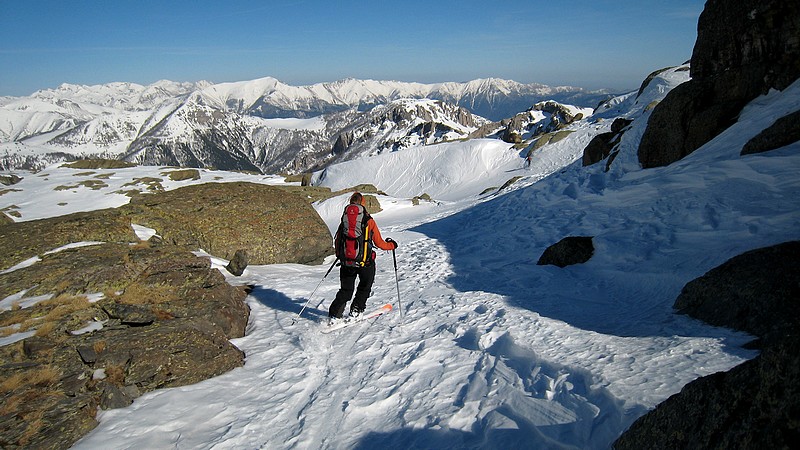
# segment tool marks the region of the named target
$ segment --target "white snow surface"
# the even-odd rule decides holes
[[[694,379],[731,368],[757,355],[741,347],[752,337],[675,314],[672,304],[685,284],[741,252],[800,238],[800,142],[761,155],[738,156],[742,145],[776,119],[800,107],[800,82],[752,101],[732,128],[684,159],[667,167],[643,170],[634,164],[637,143],[649,114],[641,108],[630,116],[637,119],[625,136],[618,161],[608,173],[601,164],[581,168],[580,151],[593,135],[607,130],[610,122],[586,118],[567,139],[539,150],[530,169],[521,169],[523,158],[504,144],[482,140],[409,149],[342,164],[327,170],[322,183],[335,188],[370,181],[387,194],[378,196],[384,210],[373,215],[383,234],[398,241],[396,272],[391,252],[380,252],[370,308],[391,301],[396,310],[374,320],[323,336],[319,330],[338,287],[337,268],[324,278],[333,258],[318,266],[287,264],[248,267],[240,278],[225,273],[231,283],[256,286],[246,300],[252,312],[245,337],[232,340],[247,356],[244,366],[198,384],[146,393],[126,408],[98,412],[99,426],[73,447],[79,449],[375,448],[392,449],[423,448],[607,448],[631,423]],[[115,170],[103,190],[52,191],[75,170],[50,168],[47,177],[31,174],[0,198],[0,209],[14,204],[24,220],[125,202],[125,197],[111,193],[132,178],[165,169],[141,168]],[[565,236],[594,236],[595,255],[585,264],[561,268],[535,265],[543,250]],[[347,194],[314,205],[329,228],[334,230]],[[204,171],[199,182],[244,180],[278,184],[277,179]],[[517,174],[523,178],[502,191],[481,192]],[[436,200],[414,206],[408,197],[425,192]],[[614,105],[634,107],[629,95]],[[209,255],[216,268],[228,262]],[[188,183],[164,183],[168,189]]]

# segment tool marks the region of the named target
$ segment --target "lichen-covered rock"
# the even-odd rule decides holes
[[[49,294],[54,297],[27,307],[0,311],[0,322],[35,329],[35,335],[0,348],[0,395],[3,412],[0,416],[0,448],[67,448],[96,425],[96,409],[126,406],[143,393],[163,387],[191,384],[243,365],[244,355],[230,342],[230,338],[243,337],[249,314],[243,289],[228,285],[220,271],[211,268],[210,261],[177,246],[157,246],[106,243],[45,254],[33,265],[0,275],[0,298],[25,291],[25,298]],[[84,295],[104,293],[104,297],[92,304]],[[33,224],[38,231],[46,231],[41,224]]]
[[[216,256],[231,260],[237,250],[246,249],[251,264],[296,263],[312,263],[320,261],[332,253],[332,238],[327,227],[311,205],[302,198],[275,187],[243,182],[231,183],[212,183],[189,186],[166,192],[136,197],[123,208],[133,222],[156,229],[165,243],[200,248]]]
[[[0,228],[0,270],[6,269],[32,257],[68,244],[89,241],[112,242],[135,242],[137,239],[130,225],[129,219],[116,209],[108,209],[89,212],[83,212],[52,218],[7,224]]]

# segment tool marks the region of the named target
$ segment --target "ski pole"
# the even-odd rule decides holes
[[[315,288],[309,296],[308,300],[306,302],[303,307],[297,315],[297,316],[292,319],[291,325],[295,324],[297,319],[301,316],[302,312],[305,310],[312,298],[315,293],[321,285],[325,279],[335,266],[339,259],[336,259],[327,271],[323,277]]]
[[[396,256],[395,252],[396,246],[395,249],[392,249],[393,259],[395,272],[396,284],[398,300],[398,306],[401,320],[403,317],[402,306],[400,297],[399,284],[398,272],[397,265]]]

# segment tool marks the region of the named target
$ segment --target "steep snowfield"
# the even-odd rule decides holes
[[[613,170],[604,173],[602,164],[580,168],[580,151],[593,135],[607,130],[610,121],[585,120],[567,139],[540,149],[530,169],[522,169],[522,157],[504,144],[484,140],[405,150],[338,165],[327,170],[322,183],[335,188],[370,181],[388,194],[378,197],[384,210],[374,216],[383,234],[399,241],[396,273],[391,253],[380,252],[370,308],[391,301],[396,310],[373,321],[325,336],[318,331],[338,287],[336,271],[323,280],[332,258],[319,267],[288,264],[249,267],[241,277],[228,276],[231,283],[256,285],[247,300],[252,312],[246,336],[233,342],[247,354],[244,367],[194,385],[152,392],[139,398],[128,408],[99,412],[100,425],[74,448],[573,448],[604,449],[638,417],[698,377],[731,368],[757,354],[741,348],[751,337],[674,314],[671,305],[684,284],[729,258],[749,249],[800,238],[800,142],[762,155],[739,157],[738,152],[748,139],[800,104],[800,82],[783,91],[753,100],[733,127],[688,157],[665,168],[641,170],[634,164],[636,145],[649,113],[639,108]],[[23,220],[122,201],[124,197],[107,194],[131,178],[154,168],[115,170],[107,189],[52,192],[53,185],[77,178],[66,169],[50,168],[47,174],[29,175],[0,199],[0,209],[16,203]],[[594,235],[595,254],[587,263],[562,269],[534,264],[546,247],[569,235]],[[346,194],[314,205],[331,230],[335,228]],[[202,171],[202,183],[216,179],[279,183],[280,179]],[[479,195],[516,174],[523,177],[504,191]],[[425,192],[438,201],[413,206],[408,197]],[[628,96],[614,104],[632,106],[636,100]],[[226,261],[211,257],[220,268]]]

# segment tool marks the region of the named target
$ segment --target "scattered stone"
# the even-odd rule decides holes
[[[574,237],[566,237],[557,243],[547,248],[543,253],[537,263],[537,265],[554,265],[562,268],[570,265],[584,263],[590,259],[594,252],[592,237],[572,236]]]
[[[241,249],[235,252],[234,256],[226,267],[227,271],[236,276],[241,276],[246,268],[248,264],[248,259],[247,250]]]

